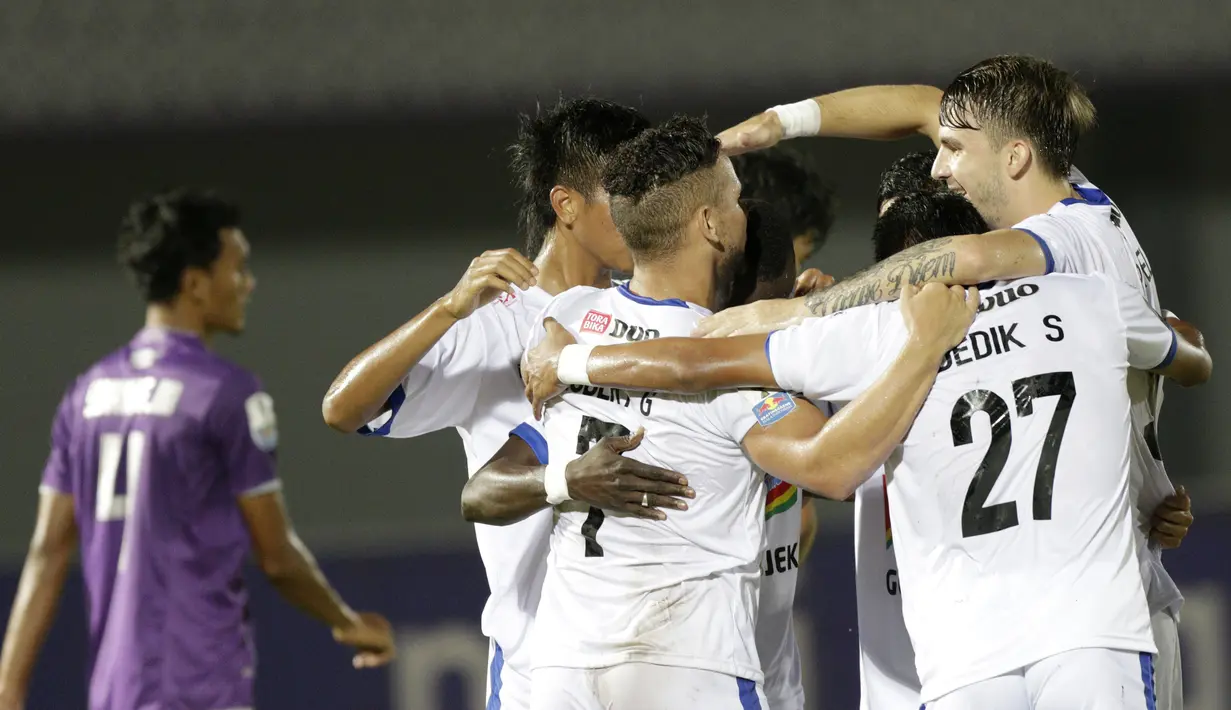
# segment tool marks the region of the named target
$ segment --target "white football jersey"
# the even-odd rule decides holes
[[[1115,276],[1136,289],[1154,310],[1162,313],[1149,261],[1122,212],[1105,194],[1074,168],[1069,180],[1082,199],[1066,199],[1056,204],[1046,213],[1028,218],[1014,227],[1033,234],[1043,247],[1051,270],[1062,273],[1085,274],[1101,273]],[[1130,500],[1135,502],[1139,555],[1152,613],[1168,607],[1178,614],[1183,600],[1178,588],[1163,566],[1161,547],[1148,541],[1148,532],[1154,509],[1175,490],[1165,470],[1157,442],[1157,421],[1162,401],[1162,381],[1157,375],[1134,370],[1129,376],[1128,385],[1132,406],[1134,430]]]
[[[902,594],[889,511],[887,478],[883,471],[879,471],[855,491],[855,550],[856,588],[860,666],[861,710],[912,710],[920,705],[920,689],[913,648],[903,620]]]
[[[1088,647],[1155,653],[1127,495],[1132,427],[1126,380],[1129,367],[1155,368],[1174,355],[1175,334],[1136,292],[1107,276],[1053,275],[994,285],[983,293],[980,312],[964,342],[945,355],[937,380],[905,440],[886,463],[892,534],[900,575],[905,623],[915,650],[922,701],[928,702],[966,685],[1000,675],[1061,652]],[[846,402],[868,387],[899,353],[908,335],[897,303],[861,307],[775,333],[768,338],[767,351],[778,385],[814,400]]]
[[[797,586],[800,549],[803,492],[794,485],[767,475],[764,512],[766,545],[761,557],[762,578],[755,641],[764,674],[763,688],[770,707],[776,710],[802,710],[804,703],[800,658],[795,637],[793,609]]]
[[[685,474],[696,494],[687,511],[670,511],[665,521],[643,520],[570,503],[559,506],[534,637],[534,667],[600,668],[628,661],[715,671],[754,681],[763,680],[754,640],[764,539],[765,485],[743,453],[740,442],[757,421],[747,398],[740,392],[687,396],[575,385],[549,407],[540,426],[552,461],[574,459],[604,437],[646,430],[643,442],[626,456]],[[707,310],[676,299],[658,301],[636,295],[625,286],[608,289],[577,288],[560,295],[544,310],[585,344],[609,344],[668,336],[687,336]]]
[[[460,434],[465,451],[468,475],[472,475],[504,445],[512,428],[533,415],[520,378],[519,365],[531,327],[551,296],[537,286],[524,291],[516,288],[516,296],[503,295],[454,325],[421,359],[390,397],[390,409],[361,430],[362,434],[395,438],[408,438],[451,427]],[[543,581],[552,520],[550,510],[541,512],[508,526],[475,525],[476,538],[491,592],[482,615],[482,632],[499,645],[506,664],[524,674],[529,674],[529,636]]]

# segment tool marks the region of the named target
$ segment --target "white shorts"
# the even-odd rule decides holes
[[[1106,649],[1078,649],[1053,656],[1014,672],[963,687],[925,705],[926,710],[1096,710],[1155,710],[1153,659],[1152,654]]]
[[[1155,659],[1155,684],[1158,710],[1183,710],[1183,691],[1178,623],[1169,611],[1164,609],[1153,615],[1151,619],[1155,642],[1159,652]]]
[[[532,709],[539,710],[765,710],[769,708],[759,683],[712,671],[641,663],[627,663],[606,668],[586,669],[552,667],[538,668],[533,673]]]
[[[489,653],[486,702],[485,710],[531,710],[531,680],[529,675],[518,671],[505,664],[503,651],[494,641],[489,641]]]

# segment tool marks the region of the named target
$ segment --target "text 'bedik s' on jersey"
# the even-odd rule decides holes
[[[1114,276],[1136,289],[1155,312],[1162,313],[1150,263],[1121,210],[1098,188],[1074,168],[1068,180],[1079,197],[1062,200],[1045,213],[1028,218],[1014,226],[1033,235],[1044,248],[1050,271],[1077,274],[1103,274]],[[1162,378],[1151,373],[1131,371],[1127,382],[1131,401],[1134,433],[1131,452],[1130,502],[1134,505],[1139,552],[1151,613],[1168,608],[1177,619],[1184,600],[1178,588],[1162,564],[1162,551],[1158,544],[1149,542],[1148,533],[1154,509],[1175,490],[1166,472],[1157,438],[1157,424],[1163,397]]]
[[[1136,292],[1112,277],[1052,275],[997,284],[983,292],[981,308],[965,340],[944,357],[937,380],[904,442],[886,463],[893,541],[899,567],[906,627],[913,643],[924,702],[1070,649],[1097,648],[1154,653],[1155,649],[1134,541],[1128,491],[1132,425],[1126,380],[1129,368],[1155,368],[1175,355],[1175,334]],[[861,307],[772,334],[766,348],[778,385],[812,399],[845,403],[869,386],[897,355],[908,336],[897,303]]]
[[[252,707],[255,655],[242,570],[251,543],[237,498],[278,490],[274,454],[278,438],[273,403],[252,374],[212,353],[194,334],[147,328],[121,349],[99,361],[77,379],[61,400],[52,431],[52,447],[42,478],[42,489],[72,496],[79,533],[89,621],[90,668],[89,705],[90,710],[130,710],[137,707]]]
[[[626,456],[685,474],[696,494],[687,511],[668,511],[666,521],[644,520],[571,503],[559,505],[534,639],[534,667],[601,668],[631,662],[702,669],[759,683],[763,678],[754,640],[764,538],[765,484],[743,453],[740,441],[757,422],[752,406],[742,392],[688,396],[576,385],[549,406],[541,424],[531,423],[545,438],[547,453],[526,427],[521,430],[545,459],[571,461],[603,438],[646,430],[643,442]],[[708,310],[678,299],[652,300],[621,286],[609,289],[575,288],[555,298],[545,311],[584,344],[603,345],[658,337],[687,336]],[[532,337],[532,343],[544,333],[540,326]]]
[[[452,427],[460,436],[466,453],[468,475],[472,475],[506,443],[510,430],[534,414],[525,396],[519,366],[531,327],[551,296],[539,287],[523,290],[515,288],[515,296],[504,295],[456,323],[417,363],[390,396],[386,412],[359,431],[364,435],[395,438],[409,438]],[[529,675],[527,642],[543,581],[552,517],[549,511],[544,511],[509,526],[475,525],[476,537],[491,591],[482,616],[482,632],[498,644],[501,663]]]

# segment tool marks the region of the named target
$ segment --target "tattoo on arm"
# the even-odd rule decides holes
[[[949,284],[955,273],[957,260],[957,250],[952,246],[953,238],[941,238],[919,244],[884,260],[827,289],[812,293],[805,297],[805,305],[814,316],[823,316],[854,307],[897,299],[904,284],[918,284],[936,281]]]

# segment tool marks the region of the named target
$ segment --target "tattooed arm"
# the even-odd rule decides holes
[[[971,285],[992,281],[1046,274],[1049,268],[1046,254],[1035,237],[1028,232],[1015,229],[1003,229],[982,234],[954,236],[927,241],[896,254],[827,289],[796,299],[762,301],[726,310],[701,321],[693,334],[708,337],[763,333],[796,324],[804,318],[824,315],[867,304],[898,299],[903,285],[939,282],[948,285]]]

